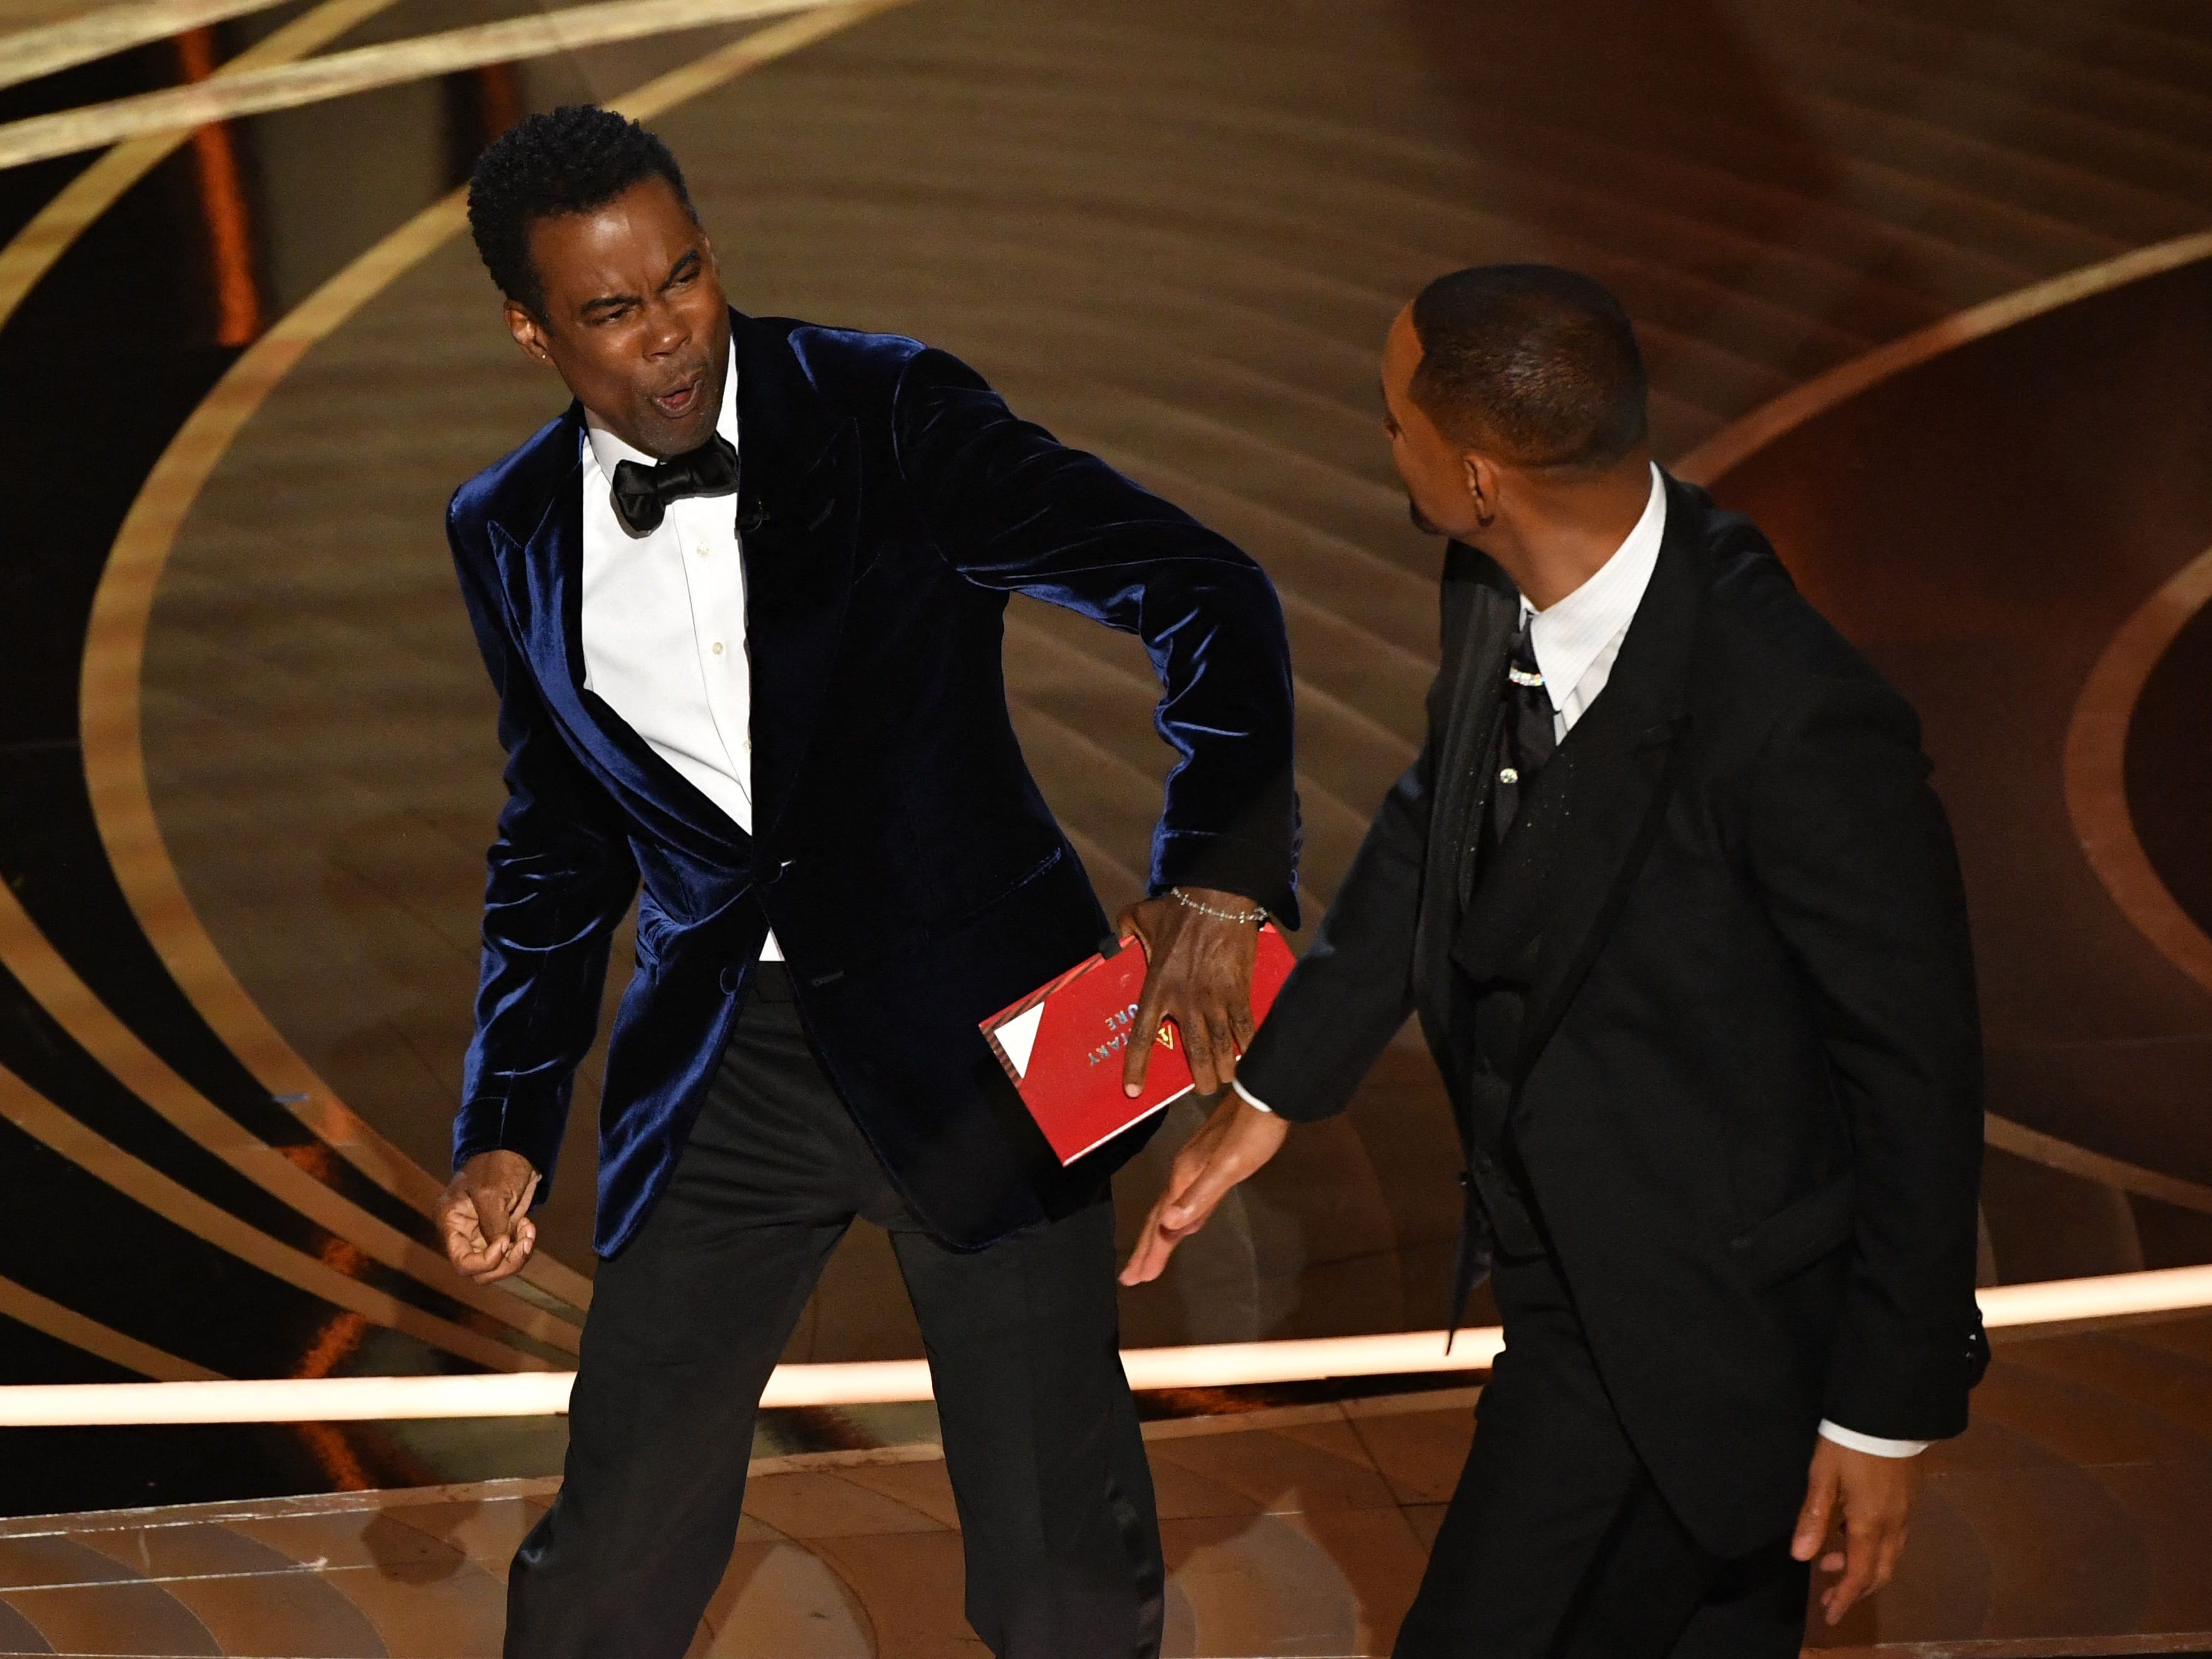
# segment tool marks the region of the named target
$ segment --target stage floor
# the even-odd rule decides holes
[[[1914,1540],[1898,1581],[1834,1631],[1814,1630],[1816,1651],[1959,1656],[2212,1652],[2212,1318],[2199,1317],[2004,1345],[1965,1437],[1933,1448]],[[470,1659],[498,1652],[507,1560],[559,1483],[538,1479],[0,1522],[0,1654],[238,1655],[263,1659]],[[1170,1573],[1166,1653],[1179,1659],[1387,1655],[1472,1437],[1474,1389],[1161,1419],[1146,1426]],[[957,1517],[939,1448],[924,1438],[909,1444],[759,1460],[732,1563],[692,1653],[746,1659],[944,1659],[985,1653],[963,1620]]]

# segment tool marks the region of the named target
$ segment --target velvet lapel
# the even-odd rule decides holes
[[[1525,987],[1518,1068],[1523,1075],[1547,1040],[1592,962],[1663,817],[1674,754],[1683,728],[1692,641],[1709,581],[1699,505],[1669,480],[1667,528],[1656,568],[1605,688],[1547,763],[1476,891],[1454,943],[1453,959],[1479,983],[1510,982]]]
[[[738,376],[739,466],[738,523],[744,564],[752,709],[754,819],[757,836],[770,836],[787,805],[829,693],[852,581],[860,501],[858,430],[852,419],[834,420],[782,327],[732,314]]]
[[[585,429],[580,405],[574,404],[549,431],[547,442],[561,446],[567,460],[552,470],[554,483],[541,520],[520,538],[507,526],[495,525],[491,543],[501,572],[511,623],[529,656],[538,686],[550,708],[606,775],[652,815],[665,818],[661,829],[690,845],[717,853],[724,862],[742,861],[750,844],[742,830],[714,804],[665,760],[599,696],[586,689],[581,627],[583,529],[580,447]]]

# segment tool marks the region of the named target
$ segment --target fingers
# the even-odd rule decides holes
[[[1200,1095],[1214,1095],[1221,1089],[1220,1058],[1217,1052],[1215,1039],[1206,1014],[1195,1012],[1188,1018],[1177,1019],[1185,1046],[1187,1058],[1196,1090]]]
[[[487,1253],[489,1247],[480,1226],[473,1202],[465,1194],[449,1196],[441,1203],[440,1219],[447,1255],[454,1267],[465,1274],[483,1270],[490,1265]]]
[[[515,1223],[510,1239],[499,1259],[485,1270],[471,1275],[480,1284],[493,1284],[520,1273],[527,1263],[534,1249],[537,1230],[534,1223],[526,1217]]]
[[[1209,1162],[1195,1180],[1183,1192],[1167,1203],[1161,1218],[1162,1227],[1179,1238],[1202,1229],[1225,1195],[1243,1179],[1243,1172],[1230,1167],[1224,1159],[1218,1158]]]
[[[438,1221],[449,1260],[457,1270],[480,1283],[490,1283],[521,1270],[534,1248],[537,1228],[525,1215],[542,1178],[526,1161],[509,1152],[481,1155],[458,1176],[440,1200]]]
[[[1880,1591],[1893,1579],[1905,1547],[1906,1533],[1904,1527],[1896,1527],[1886,1533],[1879,1550],[1871,1591]]]
[[[1232,999],[1228,1008],[1229,1036],[1238,1058],[1249,1048],[1257,1028],[1251,1011],[1251,1000],[1249,992],[1244,996]]]
[[[1823,1440],[1815,1452],[1808,1474],[1808,1489],[1793,1534],[1791,1554],[1798,1561],[1813,1561],[1829,1533],[1838,1490],[1839,1470],[1825,1449],[1831,1443]]]
[[[1213,1057],[1213,1066],[1216,1079],[1214,1091],[1226,1087],[1235,1077],[1238,1055],[1238,1045],[1232,1031],[1229,1009],[1225,1006],[1217,1006],[1207,1011],[1205,1019]]]
[[[1134,1249],[1120,1278],[1121,1284],[1133,1286],[1155,1279],[1164,1269],[1174,1251],[1189,1231],[1170,1228],[1164,1218],[1167,1211],[1182,1199],[1201,1165],[1193,1156],[1194,1147],[1186,1147],[1172,1168],[1168,1186],[1149,1211]]]
[[[1202,1229],[1230,1192],[1266,1163],[1278,1152],[1289,1131],[1282,1121],[1233,1098],[1225,1100],[1175,1160],[1167,1187],[1147,1216],[1137,1245],[1121,1274],[1121,1283],[1133,1286],[1158,1277],[1179,1244]]]
[[[1127,1032],[1123,1078],[1125,1094],[1132,1098],[1141,1094],[1156,1037],[1163,1021],[1163,1008],[1169,989],[1156,958],[1148,969],[1137,1014]]]
[[[511,1218],[499,1257],[488,1268],[475,1275],[479,1283],[491,1284],[520,1273],[531,1259],[538,1234],[537,1224],[526,1215],[542,1177],[533,1169],[519,1193],[514,1195],[506,1212]]]
[[[517,1194],[500,1184],[486,1182],[477,1185],[469,1194],[473,1202],[482,1236],[494,1245],[506,1244],[513,1230],[514,1207]]]
[[[1844,1527],[1841,1549],[1828,1551],[1820,1561],[1820,1571],[1841,1575],[1820,1597],[1826,1624],[1835,1626],[1857,1601],[1890,1583],[1901,1557],[1919,1471],[1917,1462],[1841,1449],[1824,1439],[1815,1452],[1808,1480],[1808,1501],[1793,1538],[1792,1553],[1800,1560],[1811,1560],[1827,1534],[1829,1523],[1839,1510]]]
[[[1831,1627],[1838,1623],[1853,1605],[1875,1586],[1875,1577],[1881,1551],[1881,1529],[1846,1522],[1846,1565],[1842,1577],[1822,1595],[1823,1613]]]
[[[1118,1279],[1124,1286],[1134,1286],[1155,1279],[1164,1268],[1178,1241],[1165,1236],[1161,1226],[1161,1213],[1167,1200],[1164,1196],[1148,1214],[1135,1246]]]

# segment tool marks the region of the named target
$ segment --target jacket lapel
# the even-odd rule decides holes
[[[513,627],[532,664],[534,678],[549,708],[593,764],[620,790],[690,844],[719,851],[725,860],[748,847],[747,838],[724,812],[664,759],[600,697],[586,689],[581,632],[583,526],[580,452],[585,430],[580,405],[574,405],[549,431],[549,442],[565,446],[566,464],[557,467],[541,520],[518,538],[514,527],[495,523],[490,538]]]
[[[851,586],[859,514],[859,434],[852,420],[834,420],[783,327],[732,313],[738,366],[740,479],[738,513],[746,583],[746,633],[750,672],[755,836],[771,836],[791,799],[828,696]]]
[[[1523,1074],[1550,1036],[1594,959],[1664,817],[1674,757],[1683,733],[1691,646],[1708,580],[1699,503],[1669,480],[1667,530],[1654,572],[1605,688],[1540,773],[1490,869],[1484,874],[1454,941],[1452,958],[1478,985],[1505,983],[1522,989],[1519,1070]]]
[[[1447,683],[1437,689],[1446,701],[1436,726],[1444,737],[1436,761],[1434,809],[1416,953],[1420,972],[1417,983],[1442,986],[1449,983],[1449,955],[1466,896],[1462,880],[1491,781],[1486,763],[1501,706],[1498,690],[1517,619],[1519,596],[1491,562],[1473,550],[1455,545],[1447,554],[1447,590],[1451,591],[1455,564],[1471,568],[1461,599],[1448,611],[1445,627]]]

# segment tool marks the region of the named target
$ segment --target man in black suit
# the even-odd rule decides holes
[[[1400,1656],[1795,1656],[1802,1637],[1810,1566],[1839,1514],[1846,1530],[1824,1600],[1830,1622],[1893,1570],[1924,1442],[1960,1433],[1986,1350],[1973,1297],[1981,1118],[1978,1029],[1961,881],[1910,707],[1802,600],[1759,531],[1649,461],[1644,374],[1628,319],[1597,283],[1549,267],[1505,265],[1440,278],[1395,320],[1382,361],[1386,424],[1418,524],[1450,537],[1443,585],[1443,653],[1422,756],[1392,790],[1325,920],[1238,1069],[1235,1091],[1184,1151],[1124,1277],[1144,1280],[1297,1123],[1340,1111],[1379,1050],[1415,1012],[1446,1081],[1467,1152],[1468,1213],[1453,1312],[1489,1264],[1507,1344],[1479,1406],[1476,1442],[1396,1648]]]
[[[570,410],[457,493],[447,526],[469,617],[498,693],[509,798],[489,860],[481,988],[441,1222],[455,1265],[485,1283],[519,1269],[536,1238],[527,1212],[554,1167],[575,1066],[592,1044],[612,932],[637,898],[637,968],[616,1018],[600,1115],[599,1254],[560,1498],[519,1551],[509,1581],[509,1656],[642,1659],[683,1653],[731,1555],[760,1395],[829,1252],[858,1214],[888,1229],[927,1343],[967,1553],[969,1617],[993,1651],[1024,1659],[1158,1652],[1164,1580],[1148,1471],[1117,1346],[1109,1174],[1141,1133],[1061,1170],[986,1048],[977,1024],[1084,958],[1108,926],[1082,868],[1025,768],[1004,698],[1000,641],[1008,594],[1025,592],[1143,637],[1164,687],[1158,726],[1176,750],[1146,898],[1124,916],[1148,951],[1147,1007],[1178,1020],[1202,1085],[1219,1086],[1250,1033],[1249,977],[1261,917],[1296,915],[1290,667],[1279,603],[1254,562],[1185,514],[1012,413],[973,370],[914,341],[734,314],[674,160],[651,134],[606,111],[571,107],[521,122],[484,155],[471,183],[471,224],[520,346],[576,394]]]

